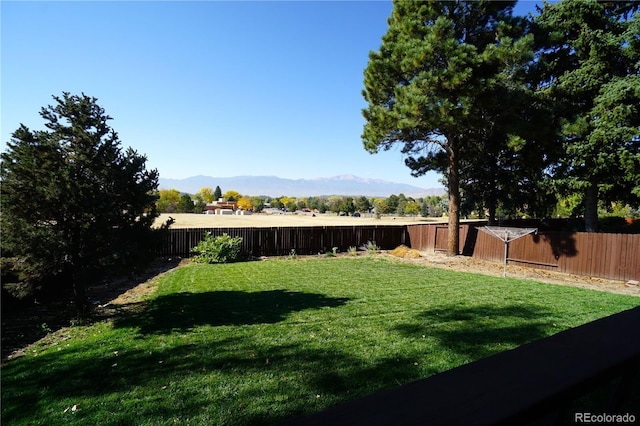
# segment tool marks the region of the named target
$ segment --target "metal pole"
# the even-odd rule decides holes
[[[509,237],[509,233],[507,230],[505,233],[505,245],[504,258],[504,262],[503,277],[506,277],[507,275],[507,263],[508,251]]]
[[[508,245],[508,241],[505,241],[504,261],[504,263],[503,277],[506,277],[507,271],[507,261]]]

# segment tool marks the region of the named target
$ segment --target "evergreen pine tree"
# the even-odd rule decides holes
[[[158,215],[155,205],[159,172],[145,169],[146,158],[130,148],[123,151],[117,134],[107,123],[110,119],[95,98],[64,93],[61,97],[54,97],[55,105],[42,108],[41,113],[48,131],[32,131],[22,124],[13,134],[6,152],[1,153],[2,255],[13,257],[19,277],[26,283],[39,284],[54,275],[63,275],[71,282],[79,315],[84,315],[86,306],[85,287],[94,279],[106,271],[127,270],[140,266],[155,254],[157,233],[151,228]]]

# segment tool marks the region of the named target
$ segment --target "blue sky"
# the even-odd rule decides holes
[[[378,49],[392,9],[391,1],[183,2],[147,1],[138,2],[122,1],[18,2],[1,1],[1,139],[3,148],[21,122],[33,129],[45,129],[39,113],[41,107],[53,103],[52,97],[65,91],[93,96],[112,118],[111,125],[119,134],[122,144],[148,156],[148,168],[157,168],[163,178],[182,178],[197,175],[224,177],[244,175],[273,175],[290,179],[325,177],[346,174],[412,184],[424,188],[441,187],[436,173],[413,179],[399,149],[371,155],[362,148],[363,71],[367,64],[369,51]],[[517,12],[521,14],[534,9],[535,1],[519,2]]]

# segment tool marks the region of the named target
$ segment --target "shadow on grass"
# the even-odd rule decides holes
[[[136,328],[152,337],[129,347],[121,348],[91,340],[85,344],[7,364],[3,370],[2,423],[25,423],[36,418],[47,418],[50,424],[99,424],[108,420],[108,424],[131,424],[141,420],[149,424],[196,418],[214,424],[252,425],[273,423],[324,409],[330,406],[438,373],[442,365],[419,370],[413,363],[418,359],[424,359],[425,350],[433,350],[424,344],[389,353],[382,358],[368,359],[353,351],[312,341],[303,333],[285,341],[261,336],[257,328],[238,328],[231,337],[222,337],[210,332],[203,341],[197,334],[163,335],[172,330],[187,330],[198,325],[241,325],[279,322],[292,312],[338,306],[348,301],[319,295],[278,290],[259,292],[224,291],[205,293],[186,293],[162,297],[150,302],[143,314],[118,321],[118,326]],[[508,349],[497,344],[519,345],[549,335],[547,309],[530,305],[499,307],[487,305],[472,307],[452,305],[420,312],[412,322],[391,329],[410,339],[429,334],[445,349],[458,352],[475,359]],[[83,401],[76,413],[63,411],[77,400]],[[121,330],[134,336],[136,332]]]
[[[164,334],[174,331],[185,331],[197,326],[207,325],[218,326],[275,323],[282,321],[291,313],[309,309],[316,309],[341,306],[347,302],[347,298],[333,298],[320,294],[304,293],[281,290],[255,292],[235,291],[220,291],[197,293],[179,293],[159,297],[148,302],[140,314],[126,317],[115,322],[115,327],[138,327],[143,334]]]
[[[442,347],[464,356],[471,360],[475,360],[546,337],[553,334],[553,326],[550,322],[551,311],[543,307],[531,305],[511,306],[502,306],[482,305],[470,307],[452,304],[445,306],[425,311],[417,315],[414,322],[393,327],[405,337],[429,336],[436,339]]]
[[[76,312],[72,305],[73,297],[70,287],[50,293],[46,293],[38,296],[38,303],[34,303],[33,297],[22,301],[6,297],[4,293],[2,299],[2,325],[1,332],[2,340],[1,351],[2,361],[6,360],[14,353],[21,355],[22,349],[44,337],[51,332],[67,326],[76,318]],[[86,289],[88,300],[103,304],[150,279],[177,267],[180,263],[181,258],[157,258],[146,269],[135,274],[109,277],[96,283],[89,285]],[[100,320],[100,312],[92,312],[96,317]]]
[[[296,343],[262,346],[249,335],[204,343],[190,343],[152,351],[139,349],[113,352],[113,348],[104,348],[102,355],[91,354],[87,347],[65,351],[65,358],[55,353],[48,353],[28,363],[11,363],[3,373],[2,424],[20,423],[35,418],[47,418],[51,424],[61,424],[65,419],[74,424],[97,424],[108,419],[108,424],[134,424],[142,419],[147,424],[161,423],[201,415],[212,424],[229,424],[242,425],[271,424],[291,417],[309,414],[340,402],[356,398],[418,378],[413,369],[406,367],[412,363],[409,357],[395,356],[366,365],[357,357],[339,350],[333,350]],[[76,413],[64,413],[70,402],[79,399],[83,402]],[[94,405],[89,401],[101,401]]]

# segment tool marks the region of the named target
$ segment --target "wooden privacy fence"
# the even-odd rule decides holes
[[[205,236],[208,231],[215,237],[226,233],[233,237],[242,237],[242,251],[255,256],[289,255],[294,249],[296,254],[306,255],[332,251],[333,247],[337,247],[339,251],[344,251],[353,246],[357,247],[361,246],[369,241],[374,242],[383,249],[392,249],[401,244],[406,244],[406,226],[379,226],[326,226],[304,227],[263,227],[241,228],[200,228],[170,229],[165,237],[165,241],[159,254],[163,256],[189,256],[192,248],[196,246]]]
[[[509,243],[507,259],[509,263],[561,272],[615,280],[640,280],[640,234],[619,234],[568,232],[541,232],[536,235],[528,235]],[[477,228],[485,223],[462,223],[460,229],[460,253],[481,259],[502,262],[504,257],[504,243],[500,240],[482,232],[477,233]],[[446,250],[448,232],[447,225],[407,225],[409,245],[418,250]]]
[[[448,244],[448,224],[444,223],[436,224],[425,224],[407,225],[407,230],[410,247],[419,250],[427,250],[446,251]],[[479,221],[477,222],[467,222],[460,225],[459,232],[460,244],[459,253],[465,255],[469,256],[473,255],[474,244],[477,232],[476,227],[485,225],[486,221]]]
[[[192,249],[204,238],[206,231],[215,236],[226,234],[243,237],[242,250],[254,256],[289,255],[294,249],[296,254],[306,255],[332,251],[333,246],[344,252],[351,246],[359,247],[371,240],[383,249],[393,249],[402,243],[418,250],[447,250],[448,229],[446,224],[416,224],[418,225],[281,227],[229,228],[204,228],[170,229],[165,238],[165,242],[159,254],[163,256],[189,256]],[[541,232],[536,235],[528,235],[510,243],[508,249],[508,263],[614,280],[640,280],[640,234],[621,234],[554,232]],[[484,222],[461,223],[460,230],[460,254],[502,263],[504,254],[504,242],[476,230],[478,226],[483,226]]]

